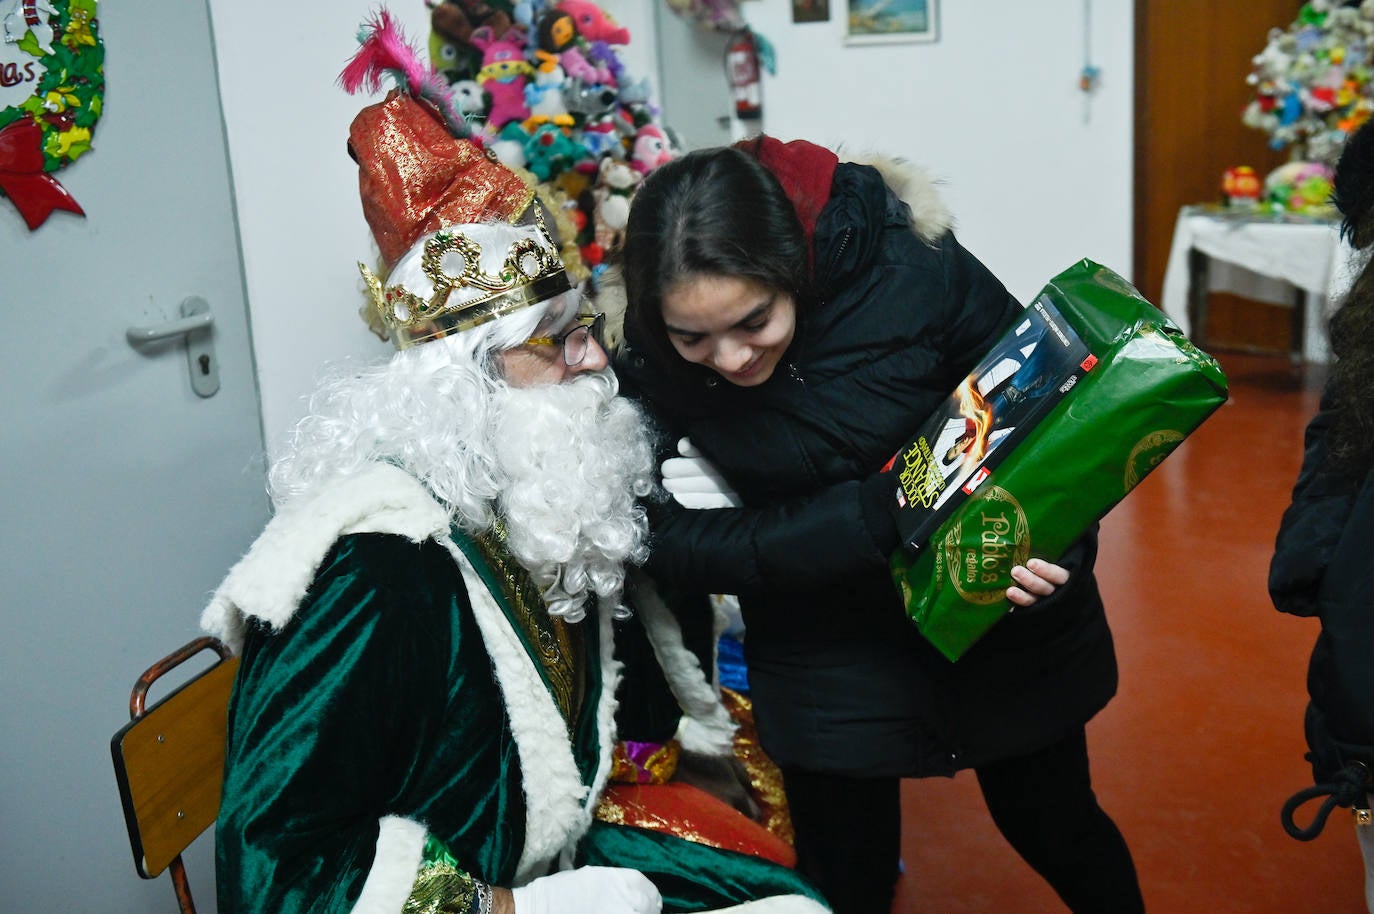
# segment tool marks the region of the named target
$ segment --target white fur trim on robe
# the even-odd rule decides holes
[[[602,691],[597,713],[598,767],[590,788],[583,785],[568,739],[567,724],[522,642],[476,570],[452,540],[442,538],[463,573],[471,603],[504,698],[519,756],[526,807],[525,845],[514,877],[518,886],[548,872],[558,858],[571,850],[588,828],[610,773],[614,739],[615,692],[621,665],[614,657],[612,620],[609,613],[598,613],[602,663]]]
[[[394,816],[386,816],[379,820],[379,830],[373,863],[351,914],[400,914],[414,886],[428,833],[424,826],[414,821]]]
[[[714,910],[703,914],[830,914],[829,908],[805,896],[797,895],[782,895],[762,899],[727,908]]]
[[[684,713],[677,735],[683,749],[715,756],[731,756],[736,725],[721,701],[712,676],[708,678],[697,656],[685,646],[680,627],[672,612],[663,601],[651,578],[638,569],[630,569],[627,587],[629,602],[641,616],[648,637],[670,688]]]
[[[272,519],[244,557],[230,571],[201,615],[202,630],[226,643],[235,654],[241,651],[247,618],[257,618],[278,630],[285,626],[301,603],[325,555],[342,534],[371,532],[401,535],[417,543],[448,532],[449,515],[416,479],[404,471],[388,464],[376,464],[311,496],[287,504]]]

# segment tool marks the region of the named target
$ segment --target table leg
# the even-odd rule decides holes
[[[1300,287],[1296,287],[1294,295],[1292,313],[1290,317],[1290,354],[1292,361],[1301,362],[1306,358],[1305,344],[1306,312],[1308,295],[1307,291]]]
[[[1188,268],[1189,274],[1187,303],[1188,315],[1191,328],[1191,339],[1194,344],[1201,347],[1205,344],[1205,325],[1207,313],[1209,286],[1208,281],[1209,257],[1197,248],[1191,248],[1188,253]]]

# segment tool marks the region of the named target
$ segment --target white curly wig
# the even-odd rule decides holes
[[[486,533],[499,517],[505,524],[508,548],[543,590],[550,613],[573,622],[581,620],[587,595],[595,593],[603,606],[623,616],[624,564],[647,558],[647,521],[635,498],[651,491],[654,466],[647,425],[637,406],[617,395],[618,383],[609,369],[580,375],[566,383],[514,388],[503,379],[498,354],[565,323],[580,303],[574,291],[472,329],[397,352],[387,360],[352,370],[335,370],[316,388],[308,415],[294,429],[289,448],[269,473],[270,494],[278,507],[310,491],[348,477],[374,462],[389,462],[413,474],[450,510],[453,523],[471,536]]]

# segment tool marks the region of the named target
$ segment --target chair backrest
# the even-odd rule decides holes
[[[130,697],[130,721],[111,738],[111,750],[136,869],[140,876],[151,880],[170,867],[178,902],[184,914],[194,914],[195,909],[180,854],[216,820],[220,801],[228,702],[238,662],[220,641],[206,637],[194,640],[151,666],[137,679]],[[214,650],[220,659],[149,708],[145,708],[147,692],[156,680],[203,650]]]

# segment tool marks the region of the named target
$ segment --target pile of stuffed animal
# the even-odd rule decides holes
[[[454,90],[455,101],[475,134],[504,164],[531,172],[545,201],[562,212],[561,224],[575,233],[577,250],[590,277],[599,279],[608,256],[620,245],[633,192],[645,175],[674,156],[672,142],[651,102],[647,78],[633,79],[616,52],[629,43],[630,34],[590,0],[425,0],[431,11],[430,58]]]
[[[1374,111],[1374,0],[1363,0],[1354,4],[1340,0],[1310,0],[1302,5],[1296,20],[1285,29],[1271,29],[1265,49],[1252,59],[1253,67],[1246,80],[1255,93],[1243,111],[1242,123],[1268,133],[1272,149],[1291,147],[1297,159],[1334,164],[1345,141]]]

